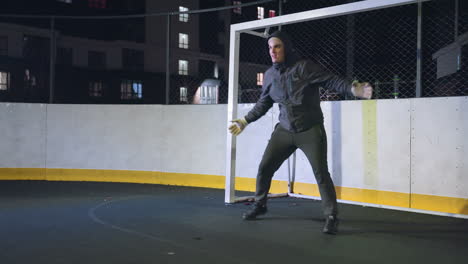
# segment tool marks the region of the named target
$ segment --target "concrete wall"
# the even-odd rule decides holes
[[[30,168],[103,170],[156,172],[172,178],[182,175],[181,184],[223,188],[227,129],[226,105],[65,105],[16,104],[2,103],[0,107],[0,148],[4,154],[0,156],[0,179],[6,178],[6,168],[12,169]],[[468,215],[468,157],[466,136],[468,132],[468,97],[326,102],[322,103],[328,139],[329,168],[341,199],[400,206],[404,207]],[[258,165],[269,137],[277,121],[278,110],[276,106],[262,118],[249,126],[237,141],[237,176],[254,182]],[[296,180],[297,184],[314,185],[315,181],[310,166],[302,152],[297,151]],[[274,180],[286,181],[289,174],[286,162],[275,175]],[[370,199],[350,195],[350,190],[357,190],[361,193],[372,191]],[[239,117],[248,112],[253,105],[239,105]],[[194,183],[202,175],[214,176],[203,183]],[[447,203],[455,209],[446,209]],[[209,184],[214,179],[218,185]],[[429,207],[439,203],[438,207]]]

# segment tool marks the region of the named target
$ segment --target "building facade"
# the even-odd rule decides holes
[[[16,102],[93,103],[183,103],[224,103],[227,99],[227,81],[229,42],[229,28],[231,24],[271,16],[272,10],[268,15],[260,17],[260,7],[239,8],[193,14],[179,12],[241,4],[249,1],[184,1],[180,0],[166,1],[134,0],[57,0],[33,1],[6,1],[4,13],[24,15],[20,17],[0,17],[0,100]],[[250,91],[260,90],[261,85],[258,81],[259,73],[266,69],[266,64],[246,60],[241,67],[245,69],[242,87]],[[46,17],[32,17],[39,14]],[[52,21],[51,16],[57,17]],[[145,13],[149,15],[137,16]]]

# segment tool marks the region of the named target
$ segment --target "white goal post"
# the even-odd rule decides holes
[[[366,0],[357,2],[335,6],[291,14],[265,19],[231,25],[230,34],[229,73],[228,85],[229,89],[228,95],[227,120],[229,121],[237,118],[238,108],[238,90],[239,68],[239,56],[240,34],[244,33],[266,38],[270,27],[278,26],[321,19],[346,15],[410,4],[421,3],[430,0]],[[225,187],[225,203],[233,203],[252,198],[253,197],[236,197],[235,192],[236,158],[236,137],[227,132],[226,157],[226,169],[225,174],[226,178]],[[288,193],[283,195],[289,196],[305,198],[318,199],[315,197],[293,194],[291,181]],[[254,30],[259,29],[265,29],[264,34]],[[292,175],[294,175],[295,160],[294,158]],[[294,176],[288,180],[294,181]],[[362,204],[362,203],[349,202],[349,203]]]

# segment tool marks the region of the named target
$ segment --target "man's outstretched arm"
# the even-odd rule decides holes
[[[269,88],[264,85],[262,88],[262,92],[260,98],[255,105],[249,112],[247,115],[242,118],[231,120],[232,124],[229,127],[229,132],[236,136],[240,134],[245,128],[248,124],[253,122],[257,120],[261,117],[266,114],[266,113],[273,105],[273,101],[269,94]]]
[[[303,77],[308,79],[312,83],[320,83],[325,89],[337,92],[342,94],[346,94],[366,99],[371,99],[372,95],[373,88],[369,83],[365,82],[363,83],[355,81],[351,83],[351,82],[332,73],[327,71],[319,65],[310,61],[308,61],[303,65],[302,72]]]

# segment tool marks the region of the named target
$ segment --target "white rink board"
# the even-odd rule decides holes
[[[375,113],[377,136],[377,170],[375,174],[365,175],[364,142],[367,132],[363,130],[363,110],[361,101],[348,101],[322,102],[321,106],[324,113],[325,123],[325,128],[327,132],[328,156],[328,167],[334,182],[336,186],[410,193],[410,100],[378,100]],[[298,149],[296,176],[296,182],[311,183],[316,183],[311,167],[303,152]]]
[[[227,127],[230,123],[226,119],[226,105],[185,105],[175,106],[153,105],[52,105],[0,103],[1,132],[0,145],[6,155],[0,155],[0,168],[45,168],[129,170],[175,172],[193,174],[224,175]],[[389,100],[377,100],[375,108],[375,127],[377,135],[377,173],[371,179],[365,173],[364,154],[366,117],[363,113],[363,101],[322,102],[328,139],[329,168],[337,186],[451,197],[468,198],[467,136],[468,132],[468,97]],[[259,162],[277,119],[278,111],[276,105],[264,117],[252,124],[237,139],[237,176],[255,179]],[[310,166],[298,151],[296,182],[315,183]],[[276,180],[288,180],[287,166],[285,162],[276,175]],[[239,116],[249,111],[253,105],[239,105]]]
[[[271,135],[278,121],[279,109],[277,104],[274,104],[272,108],[262,117],[256,121],[248,125],[247,127],[237,139],[236,172],[236,176],[247,178],[256,178],[259,165]],[[290,172],[288,170],[288,163],[289,161],[292,167],[292,156],[291,154],[290,161],[286,160],[274,175],[273,180],[287,181],[290,176]],[[253,108],[254,104],[238,104],[238,117],[243,117]]]
[[[161,106],[163,110],[163,115],[159,134],[153,133],[152,137],[159,137],[162,144],[161,155],[161,171],[166,172],[217,175],[223,175],[225,170],[225,157],[226,143],[225,139],[227,134],[226,105],[170,105],[166,106]]]
[[[273,132],[274,120],[277,119],[277,114],[274,113],[274,109],[272,108],[262,117],[256,121],[248,125],[242,133],[237,138],[236,151],[236,176],[247,178],[256,178],[259,164],[272,132]],[[238,104],[238,117],[243,117],[253,108],[254,104]]]
[[[130,106],[122,105],[54,105],[48,105],[47,132],[47,168],[86,169],[129,170],[154,171],[161,170],[160,160],[162,152],[160,135],[164,132],[161,128],[163,107],[158,105],[134,105]]]
[[[322,102],[321,106],[324,114],[324,123],[327,134],[327,139],[328,167],[335,185],[340,186],[355,187],[362,186],[362,176],[364,172],[362,166],[358,166],[363,163],[362,147],[362,123],[361,104],[358,102],[341,102]],[[313,183],[316,183],[314,179]]]
[[[369,188],[385,191],[389,191],[407,193],[411,192],[410,186],[411,174],[411,158],[409,154],[411,150],[411,139],[410,135],[411,127],[411,99],[400,99],[398,100],[377,100],[377,110],[378,168],[378,178],[379,184],[374,188]]]
[[[45,139],[46,131],[46,110],[47,106],[42,104],[27,104],[5,103],[0,103],[0,150],[2,150],[2,155],[0,155],[0,167],[9,168],[45,168],[46,143]]]
[[[422,194],[455,197],[464,198],[468,198],[468,97],[446,97],[444,98],[429,98],[412,100],[413,107],[412,120],[412,192]]]

